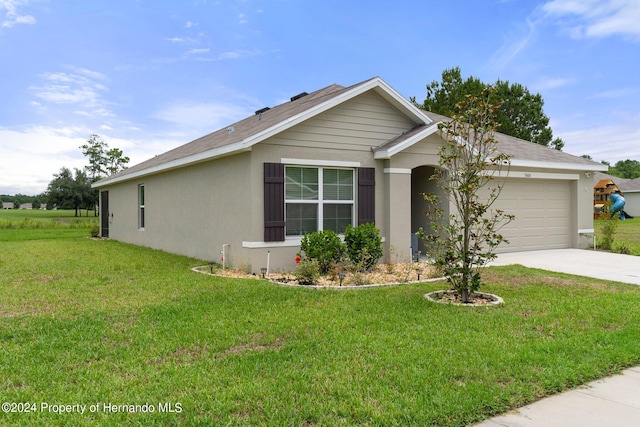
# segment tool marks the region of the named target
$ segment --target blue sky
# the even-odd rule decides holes
[[[132,165],[232,123],[265,106],[276,105],[303,91],[310,92],[334,83],[348,86],[378,75],[407,98],[424,99],[426,84],[440,79],[443,69],[459,66],[464,78],[472,75],[489,84],[499,79],[520,83],[542,95],[554,134],[565,141],[564,151],[576,155],[590,154],[596,161],[640,160],[640,0],[395,0],[341,1],[271,0],[0,0],[0,194],[40,194],[61,166],[82,168],[86,163],[78,147],[96,132],[112,147],[123,148]]]

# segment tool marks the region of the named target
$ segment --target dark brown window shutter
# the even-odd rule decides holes
[[[369,223],[375,223],[375,168],[358,168],[358,225]]]
[[[284,165],[279,163],[264,163],[264,242],[285,241],[285,221],[284,184],[285,180],[284,173]]]

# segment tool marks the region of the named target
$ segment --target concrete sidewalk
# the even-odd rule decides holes
[[[542,400],[475,425],[477,427],[565,427],[640,426],[640,366],[625,370],[620,374],[592,382],[586,385]],[[537,251],[502,254],[490,265],[502,265],[519,264],[527,267],[640,285],[640,257],[587,250],[569,249]]]
[[[599,427],[607,426],[616,427],[636,426],[640,425],[640,367],[636,367],[625,370],[620,374],[595,381],[579,388],[549,397],[501,416],[496,417],[475,425],[477,427]]]

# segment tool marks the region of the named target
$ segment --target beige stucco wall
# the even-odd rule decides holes
[[[209,261],[221,261],[220,252],[223,244],[230,244],[226,261],[238,266],[248,262],[247,254],[243,254],[241,241],[250,235],[251,204],[251,184],[254,175],[250,165],[250,154],[244,153],[225,158],[138,179],[105,188],[109,191],[110,221],[110,238],[129,243],[160,249]],[[138,229],[138,187],[143,183],[145,187],[145,229]]]

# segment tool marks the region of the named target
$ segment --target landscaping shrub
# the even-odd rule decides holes
[[[605,250],[612,250],[614,244],[615,236],[618,225],[618,213],[611,215],[611,202],[609,201],[605,206],[601,213],[601,219],[604,220],[602,230],[603,237],[599,240],[598,244],[600,249]]]
[[[330,271],[332,264],[337,264],[342,261],[345,253],[345,246],[339,237],[335,232],[328,230],[308,233],[303,236],[301,243],[301,250],[304,254],[307,260],[316,260],[320,273],[325,274]]]
[[[314,285],[320,276],[320,269],[317,260],[313,259],[304,259],[306,260],[301,260],[294,274],[297,280],[300,285],[308,285],[306,286]]]
[[[95,238],[99,237],[100,233],[100,228],[99,224],[95,223],[91,226],[90,231],[91,237]]]
[[[367,270],[377,263],[379,259],[383,256],[382,240],[379,231],[372,222],[366,224],[362,224],[356,227],[349,225],[345,231],[345,241],[347,254],[352,263],[360,270]]]

